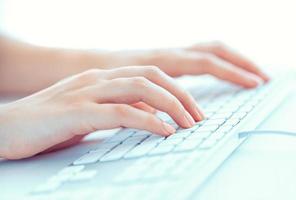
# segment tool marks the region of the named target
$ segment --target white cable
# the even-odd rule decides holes
[[[274,134],[279,135],[292,136],[296,136],[296,132],[282,131],[266,130],[255,130],[253,131],[247,131],[239,133],[239,138],[242,138],[247,137],[251,135],[256,135],[254,134],[263,135]]]

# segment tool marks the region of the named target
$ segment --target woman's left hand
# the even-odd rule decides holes
[[[249,88],[256,87],[259,83],[268,81],[269,79],[267,75],[252,62],[223,44],[219,43],[210,43],[206,44],[198,44],[186,48],[164,49],[152,51],[150,54],[150,58],[146,64],[151,64],[155,65],[168,74],[172,76],[191,75],[210,74],[220,79],[225,80],[244,87]]]

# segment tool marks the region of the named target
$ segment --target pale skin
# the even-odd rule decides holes
[[[45,151],[62,148],[77,143],[86,135],[94,131],[122,127],[129,127],[147,130],[159,135],[166,136],[173,134],[176,130],[170,125],[162,121],[153,114],[158,110],[168,113],[177,124],[184,128],[192,127],[195,122],[203,120],[205,115],[190,94],[177,85],[172,77],[188,74],[192,75],[209,74],[221,79],[249,88],[255,87],[262,82],[267,82],[269,78],[253,63],[224,45],[219,43],[199,44],[183,48],[112,52],[102,51],[89,51],[46,48],[19,42],[0,36],[0,93],[5,94],[25,94],[29,96],[7,104],[0,105],[0,157],[11,159],[19,159],[29,157]]]

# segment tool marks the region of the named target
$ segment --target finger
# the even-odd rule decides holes
[[[209,56],[206,63],[207,67],[205,67],[205,72],[223,80],[224,80],[237,84],[246,88],[252,88],[258,86],[260,82],[256,76],[242,69],[236,67],[232,64],[225,61],[214,56]]]
[[[199,45],[195,47],[192,47],[193,50],[196,50],[204,52],[211,53],[233,64],[234,65],[239,67],[258,76],[266,82],[269,80],[269,77],[258,67],[252,62],[243,56],[227,47],[224,45],[217,43],[219,44],[209,45]]]
[[[154,115],[150,113],[140,110],[129,105],[123,104],[95,104],[93,111],[92,126],[98,129],[109,129],[121,127],[126,127],[139,129],[143,129],[159,135],[166,136],[173,134],[176,130],[170,125],[162,121]]]
[[[99,103],[119,103],[130,104],[135,103],[141,101],[146,103],[157,109],[167,113],[173,118],[176,123],[185,128],[193,127],[194,121],[188,112],[184,108],[179,100],[169,92],[163,88],[142,77],[133,77],[131,78],[123,78],[113,79],[102,84],[98,84],[97,86],[90,86],[87,90],[85,95],[92,96],[93,100]],[[97,91],[105,91],[103,96]]]
[[[187,92],[178,85],[176,84],[175,80],[166,74],[157,67],[151,66],[144,66],[140,67],[125,67],[114,70],[110,74],[110,78],[129,77],[142,76],[146,78],[152,82],[162,87],[168,91],[176,97],[182,104],[185,108],[193,117],[195,121],[200,121],[205,118],[203,113],[198,106],[194,98]]]
[[[153,114],[156,113],[156,109],[152,107],[147,104],[142,102],[139,102],[131,105],[134,107],[142,110]]]

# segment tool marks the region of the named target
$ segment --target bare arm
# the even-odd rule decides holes
[[[25,93],[23,94],[31,93],[49,86],[65,77],[93,68],[105,68],[130,65],[141,65],[142,60],[141,56],[145,52],[119,52],[97,51],[88,51],[69,49],[61,49],[36,46],[1,36],[0,37],[0,93]]]
[[[31,45],[0,36],[0,93],[21,93],[26,94],[34,92],[44,88],[68,76],[79,73],[92,68],[99,68],[104,69],[125,66],[153,65],[158,67],[171,76],[180,76],[186,74],[196,75],[201,74],[210,74],[218,78],[235,83],[247,88],[257,86],[260,80],[267,81],[268,77],[253,63],[224,45],[218,43],[200,44],[187,48],[163,49],[128,51],[93,51],[50,48]]]

